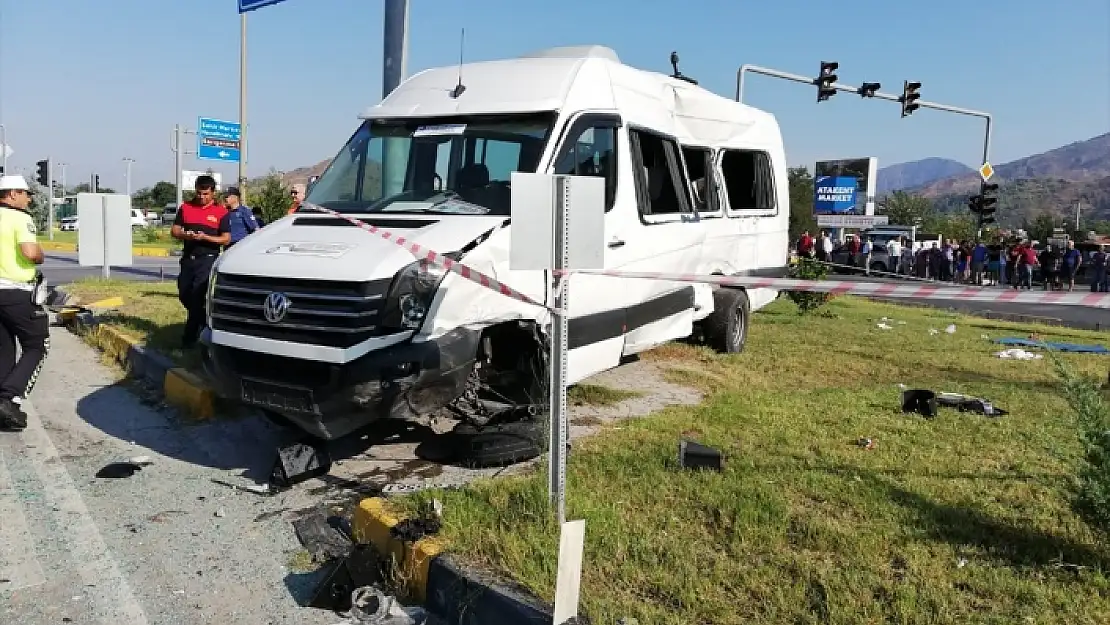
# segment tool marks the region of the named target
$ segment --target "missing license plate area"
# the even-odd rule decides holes
[[[248,404],[272,409],[313,414],[317,414],[318,410],[311,390],[280,385],[249,379],[243,379],[241,383],[241,397],[243,402]]]

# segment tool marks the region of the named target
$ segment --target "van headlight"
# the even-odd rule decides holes
[[[442,268],[425,260],[421,260],[412,263],[400,270],[393,279],[386,300],[382,315],[382,326],[389,329],[402,330],[417,330],[422,326],[430,308],[436,292],[447,272]]]

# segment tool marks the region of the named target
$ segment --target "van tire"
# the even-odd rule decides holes
[[[724,353],[742,353],[745,347],[750,317],[750,305],[748,296],[744,290],[731,288],[721,288],[713,290],[714,310],[703,322],[706,343],[715,350]]]
[[[478,426],[468,423],[459,423],[449,435],[453,440],[454,456],[459,463],[472,468],[481,468],[514,464],[536,458],[546,450],[546,423],[534,416],[516,421],[491,423],[484,426]]]

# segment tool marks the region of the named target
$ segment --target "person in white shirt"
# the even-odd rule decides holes
[[[889,270],[893,273],[900,273],[900,268],[901,252],[902,252],[900,239],[896,237],[887,242],[887,249],[889,260]]]
[[[827,263],[832,262],[832,255],[834,247],[832,240],[826,231],[821,231],[820,246],[821,260]]]

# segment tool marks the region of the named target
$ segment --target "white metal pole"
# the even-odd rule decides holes
[[[175,124],[174,129],[174,138],[173,142],[175,155],[175,175],[174,177],[176,189],[176,204],[179,208],[183,202],[183,191],[182,187],[183,181],[182,173],[183,163],[183,152],[182,129],[179,124]]]
[[[240,153],[238,167],[238,185],[241,193],[245,193],[246,173],[245,167],[246,157],[247,127],[247,19],[246,13],[240,13],[240,94],[239,111],[240,133]]]
[[[550,373],[549,428],[549,492],[555,506],[559,527],[566,521],[566,459],[569,428],[566,411],[567,397],[566,382],[567,378],[568,334],[569,274],[564,273],[569,264],[567,254],[567,178],[559,175],[555,180],[555,210],[554,221],[555,267],[553,300],[557,312],[553,314],[549,363]]]
[[[102,209],[102,237],[103,249],[102,272],[102,277],[106,280],[110,278],[109,258],[108,225],[108,199],[106,195],[101,197]]]
[[[47,209],[48,225],[48,240],[54,240],[54,213],[55,209],[54,200],[53,177],[53,163],[48,158],[47,169],[47,188],[48,204]]]
[[[123,160],[126,165],[126,194],[130,197],[132,193],[131,176],[131,172],[132,164],[137,161],[133,159],[126,156]]]
[[[7,174],[7,159],[8,145],[6,139],[6,127],[2,124],[0,124],[0,143],[2,154],[2,161],[3,173]]]

